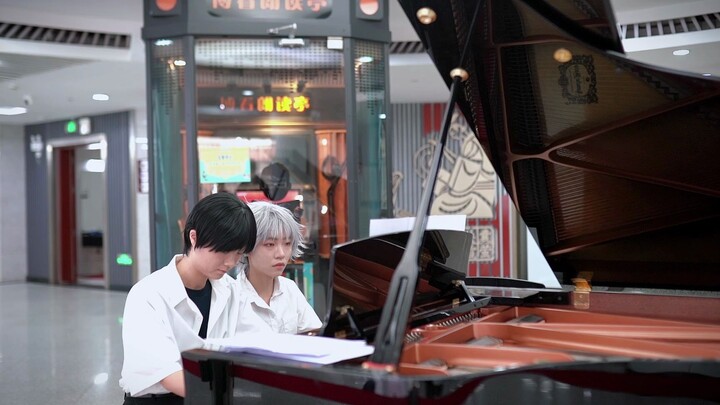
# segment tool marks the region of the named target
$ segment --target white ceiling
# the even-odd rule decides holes
[[[18,23],[61,28],[127,34],[131,37],[130,49],[95,49],[84,46],[63,45],[0,39],[0,106],[22,106],[29,103],[27,114],[15,116],[0,116],[0,124],[17,124],[22,125],[132,109],[146,109],[144,47],[140,33],[142,25],[142,0],[0,0],[0,22]],[[663,38],[643,38],[624,42],[626,50],[632,50],[629,56],[651,64],[659,64],[699,73],[708,72],[720,78],[720,26],[716,29],[692,34],[669,41],[667,36]],[[445,102],[449,92],[426,54],[392,55],[390,61],[390,95],[392,103],[415,102]],[[615,4],[618,23],[630,23],[702,14],[712,12],[720,13],[720,0],[611,0]],[[390,26],[393,41],[416,41],[417,37],[396,1],[390,1]],[[691,49],[691,54],[683,58],[673,57],[671,51],[679,46]],[[97,102],[91,99],[92,93],[110,94],[110,101]]]

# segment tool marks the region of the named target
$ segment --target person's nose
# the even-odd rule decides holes
[[[237,253],[230,253],[225,257],[224,264],[228,267],[232,267],[236,266],[239,260],[239,257]]]
[[[286,251],[287,251],[286,247],[281,244],[277,244],[277,249],[276,247],[275,254],[276,258],[281,258],[281,259],[286,257]]]

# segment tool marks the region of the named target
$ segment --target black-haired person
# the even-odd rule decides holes
[[[304,246],[301,226],[288,209],[271,203],[258,201],[248,204],[255,216],[257,225],[256,247],[245,256],[241,262],[237,282],[242,286],[246,304],[240,314],[241,318],[239,328],[248,331],[255,331],[261,329],[263,325],[258,325],[258,316],[273,332],[293,334],[307,332],[321,327],[322,323],[294,281],[282,276],[286,266],[290,260],[299,257]]]
[[[204,338],[222,338],[234,336],[238,331],[239,312],[243,301],[237,283],[226,273],[235,267],[243,254],[253,249],[256,237],[256,224],[252,211],[232,194],[218,193],[200,199],[187,218],[184,230],[184,253],[173,257],[169,264],[144,278],[134,285],[127,296],[123,318],[122,334],[124,353],[124,360],[120,383],[125,393],[125,404],[166,403],[182,403],[185,391],[181,360],[181,351],[202,347]]]

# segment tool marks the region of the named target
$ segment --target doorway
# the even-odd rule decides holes
[[[53,227],[50,244],[52,251],[50,263],[50,280],[58,284],[91,286],[107,288],[107,244],[104,240],[107,227],[107,189],[105,171],[107,147],[105,136],[100,134],[52,141],[48,143],[49,169],[50,222]]]

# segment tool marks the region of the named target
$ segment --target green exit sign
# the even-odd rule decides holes
[[[65,132],[68,134],[72,134],[77,133],[78,127],[77,122],[74,120],[70,120],[72,121],[68,121],[65,126]]]
[[[120,253],[116,258],[116,263],[119,265],[130,266],[133,264],[133,260],[131,256],[129,254],[125,253]]]

